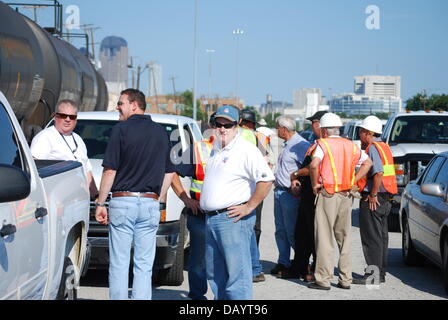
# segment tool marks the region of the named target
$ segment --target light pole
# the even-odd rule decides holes
[[[199,0],[195,0],[195,5],[194,26],[194,51],[193,72],[193,118],[196,122],[197,118],[197,110],[196,95],[197,77],[196,79],[197,67],[197,28],[198,12],[198,8]]]
[[[234,30],[233,29],[233,33],[236,37],[236,80],[235,97],[237,106],[238,108],[239,102],[238,90],[239,88],[239,37],[244,34],[244,30],[238,29]]]
[[[211,102],[210,104],[211,98],[211,92],[212,74],[212,53],[215,53],[215,50],[213,49],[206,49],[206,52],[209,53],[209,80],[208,97],[208,102],[209,106],[211,106]]]

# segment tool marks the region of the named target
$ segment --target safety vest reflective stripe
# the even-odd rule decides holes
[[[191,187],[189,192],[194,193],[194,197],[196,200],[200,200],[200,196],[205,176],[205,171],[206,163],[211,153],[212,149],[212,144],[208,141],[199,141],[194,144],[195,160],[196,164],[195,177],[192,181]]]
[[[396,177],[395,166],[393,162],[393,157],[389,147],[386,143],[375,141],[366,148],[367,154],[372,144],[376,147],[380,156],[383,166],[383,173],[382,182],[383,186],[388,192],[392,194],[397,194],[398,190],[396,182]],[[367,177],[363,177],[358,183],[361,192],[363,191],[367,183]]]
[[[350,190],[354,184],[355,171],[355,167],[360,158],[361,152],[351,141],[339,137],[337,138],[332,138],[320,139],[317,142],[324,152],[324,157],[321,164],[320,174],[325,190],[331,194],[342,191]]]
[[[334,160],[334,157],[328,144],[326,140],[325,139],[321,139],[321,140],[325,145],[327,149],[327,152],[329,156],[334,178],[335,192],[339,192],[339,186],[338,188],[339,183],[338,178],[337,171]]]
[[[255,134],[258,140],[265,148],[267,148],[270,142],[270,139],[263,134],[259,132],[255,132]]]

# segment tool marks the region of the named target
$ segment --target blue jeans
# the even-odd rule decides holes
[[[190,242],[188,264],[189,296],[192,300],[208,300],[205,296],[207,292],[207,278],[205,261],[205,220],[204,218],[189,214],[187,217],[187,225],[190,235]]]
[[[300,201],[300,199],[294,197],[285,190],[275,189],[274,192],[274,207],[275,229],[276,227],[275,236],[276,242],[279,253],[278,263],[283,265],[288,268],[291,266],[290,253],[290,249],[295,247],[295,240],[294,235]]]
[[[260,255],[259,248],[257,244],[256,235],[255,229],[252,231],[254,231],[251,236],[250,243],[251,258],[252,266],[252,275],[255,276],[260,275],[262,272],[262,266],[260,262]],[[257,215],[256,214],[256,211],[254,210],[253,214]]]
[[[251,237],[254,232],[254,226],[256,217],[254,212],[235,223],[233,218],[229,218],[225,212],[214,216],[207,216],[206,221],[206,259],[207,275],[215,300],[251,300],[253,297],[252,278],[253,280],[250,246]]]
[[[160,217],[159,204],[156,200],[149,198],[127,197],[122,197],[118,198],[112,198],[110,202],[109,219],[109,253],[110,257],[109,274],[109,294],[111,300],[128,300],[128,285],[130,256],[132,244],[134,241],[133,274],[133,286],[131,298],[137,300],[150,300],[152,295],[152,287],[151,283],[152,271],[156,248],[156,233],[158,228]]]

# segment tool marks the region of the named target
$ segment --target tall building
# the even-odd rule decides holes
[[[114,109],[119,98],[120,92],[128,87],[128,49],[126,40],[122,38],[114,36],[108,36],[102,40],[100,50],[100,59],[101,67],[100,71],[104,78],[105,79],[109,94],[109,103],[108,110],[112,110]]]
[[[126,87],[128,84],[128,51],[127,42],[122,38],[114,36],[110,36],[102,39],[100,50],[101,72],[106,82],[115,82],[124,83]]]
[[[302,89],[296,90],[293,93],[293,106],[297,113],[300,117],[304,118],[312,116],[316,112],[320,110],[321,105],[325,104],[322,98],[322,93],[321,89],[315,88],[306,88]]]
[[[400,98],[401,96],[401,76],[382,76],[372,75],[370,76],[358,76],[354,77],[354,90],[355,94],[360,95],[368,96],[374,98],[380,98],[378,99],[395,97]]]
[[[151,97],[157,95],[163,95],[162,88],[163,90],[162,83],[163,79],[162,74],[162,66],[153,62],[152,62],[150,63],[149,64],[149,97]]]

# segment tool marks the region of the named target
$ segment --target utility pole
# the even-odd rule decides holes
[[[177,114],[177,104],[175,84],[175,79],[178,78],[173,76],[168,79],[172,81],[173,91],[173,97],[175,109],[175,113]]]
[[[95,46],[94,39],[94,34],[93,32],[99,29],[101,29],[101,27],[94,27],[94,25],[92,24],[85,24],[80,26],[86,33],[89,32],[90,32],[91,43],[92,49],[92,56],[94,61],[96,61],[95,58],[95,53],[94,44]]]
[[[154,69],[154,64],[157,62],[155,61],[151,61],[146,65],[148,66],[151,73],[152,73],[152,77],[154,89],[154,94],[156,106],[157,113],[160,113],[159,108],[158,102],[157,99],[157,86]],[[149,85],[150,87],[150,82]]]

